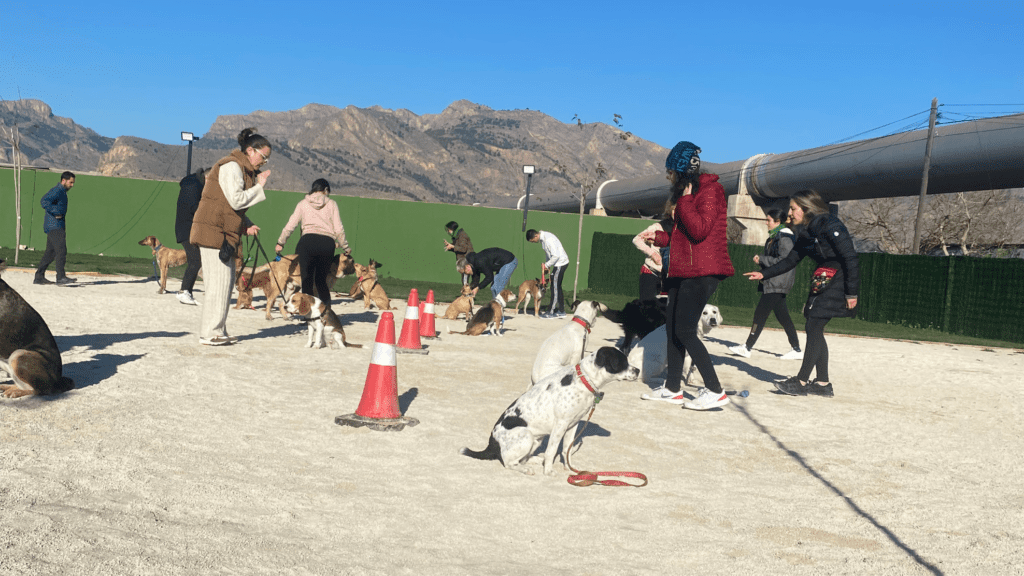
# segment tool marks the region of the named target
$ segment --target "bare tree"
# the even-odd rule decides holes
[[[948,256],[950,245],[957,245],[965,255],[980,249],[1000,248],[1008,244],[1024,243],[1024,194],[1019,190],[1000,189],[928,196],[926,200],[920,251],[926,253],[938,248]],[[882,198],[847,202],[842,207],[844,220],[853,235],[863,238],[873,240],[887,253],[910,254],[919,253],[912,245],[917,202],[916,198]]]

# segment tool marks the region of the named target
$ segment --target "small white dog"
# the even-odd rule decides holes
[[[628,357],[630,365],[640,367],[640,380],[649,384],[663,384],[667,367],[667,338],[666,329],[663,325],[646,336],[630,350]],[[722,323],[722,317],[717,306],[711,305],[705,305],[698,327],[698,335],[704,339],[710,331]],[[690,379],[693,368],[691,356],[687,354],[684,360],[683,381],[690,386]]]
[[[580,363],[566,367],[545,377],[529,389],[506,409],[493,427],[487,446],[482,452],[463,448],[461,454],[483,460],[499,460],[506,468],[533,475],[533,469],[524,465],[537,449],[544,437],[549,437],[543,460],[543,471],[547,476],[553,473],[552,465],[560,444],[564,466],[568,461],[568,452],[574,437],[566,436],[604,393],[598,391],[608,383],[619,380],[636,380],[640,370],[629,365],[625,355],[614,347],[604,347],[585,357]]]

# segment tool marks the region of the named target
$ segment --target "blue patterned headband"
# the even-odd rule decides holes
[[[700,161],[699,154],[702,150],[691,142],[685,141],[678,142],[668,156],[666,160],[666,169],[685,174],[694,174],[699,173],[700,165]]]

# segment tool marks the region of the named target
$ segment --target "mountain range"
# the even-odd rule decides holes
[[[525,192],[524,164],[538,167],[530,188],[535,195],[571,195],[609,178],[628,179],[659,173],[668,150],[624,131],[615,115],[612,123],[563,122],[536,110],[497,110],[461,99],[437,114],[418,115],[406,109],[338,107],[316,104],[285,112],[256,111],[245,115],[221,115],[193,145],[192,170],[209,166],[237,147],[236,136],[243,128],[254,127],[273,144],[268,189],[306,192],[315,178],[326,178],[332,185],[332,193],[365,197],[463,204],[502,202]],[[4,139],[0,162],[11,163],[10,128],[18,125],[23,164],[127,178],[177,181],[185,175],[187,146],[162,144],[133,136],[106,137],[53,113],[49,105],[39,100],[0,101],[0,135]]]

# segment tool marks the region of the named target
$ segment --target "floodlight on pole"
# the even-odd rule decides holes
[[[535,173],[536,169],[534,165],[523,165],[523,173],[527,175],[527,184],[524,204],[523,221],[522,231],[526,232],[528,208],[530,193],[530,187],[532,176]]]
[[[186,176],[191,174],[191,167],[192,151],[193,141],[200,139],[191,132],[181,131],[181,139],[188,142],[187,168],[186,172]]]

